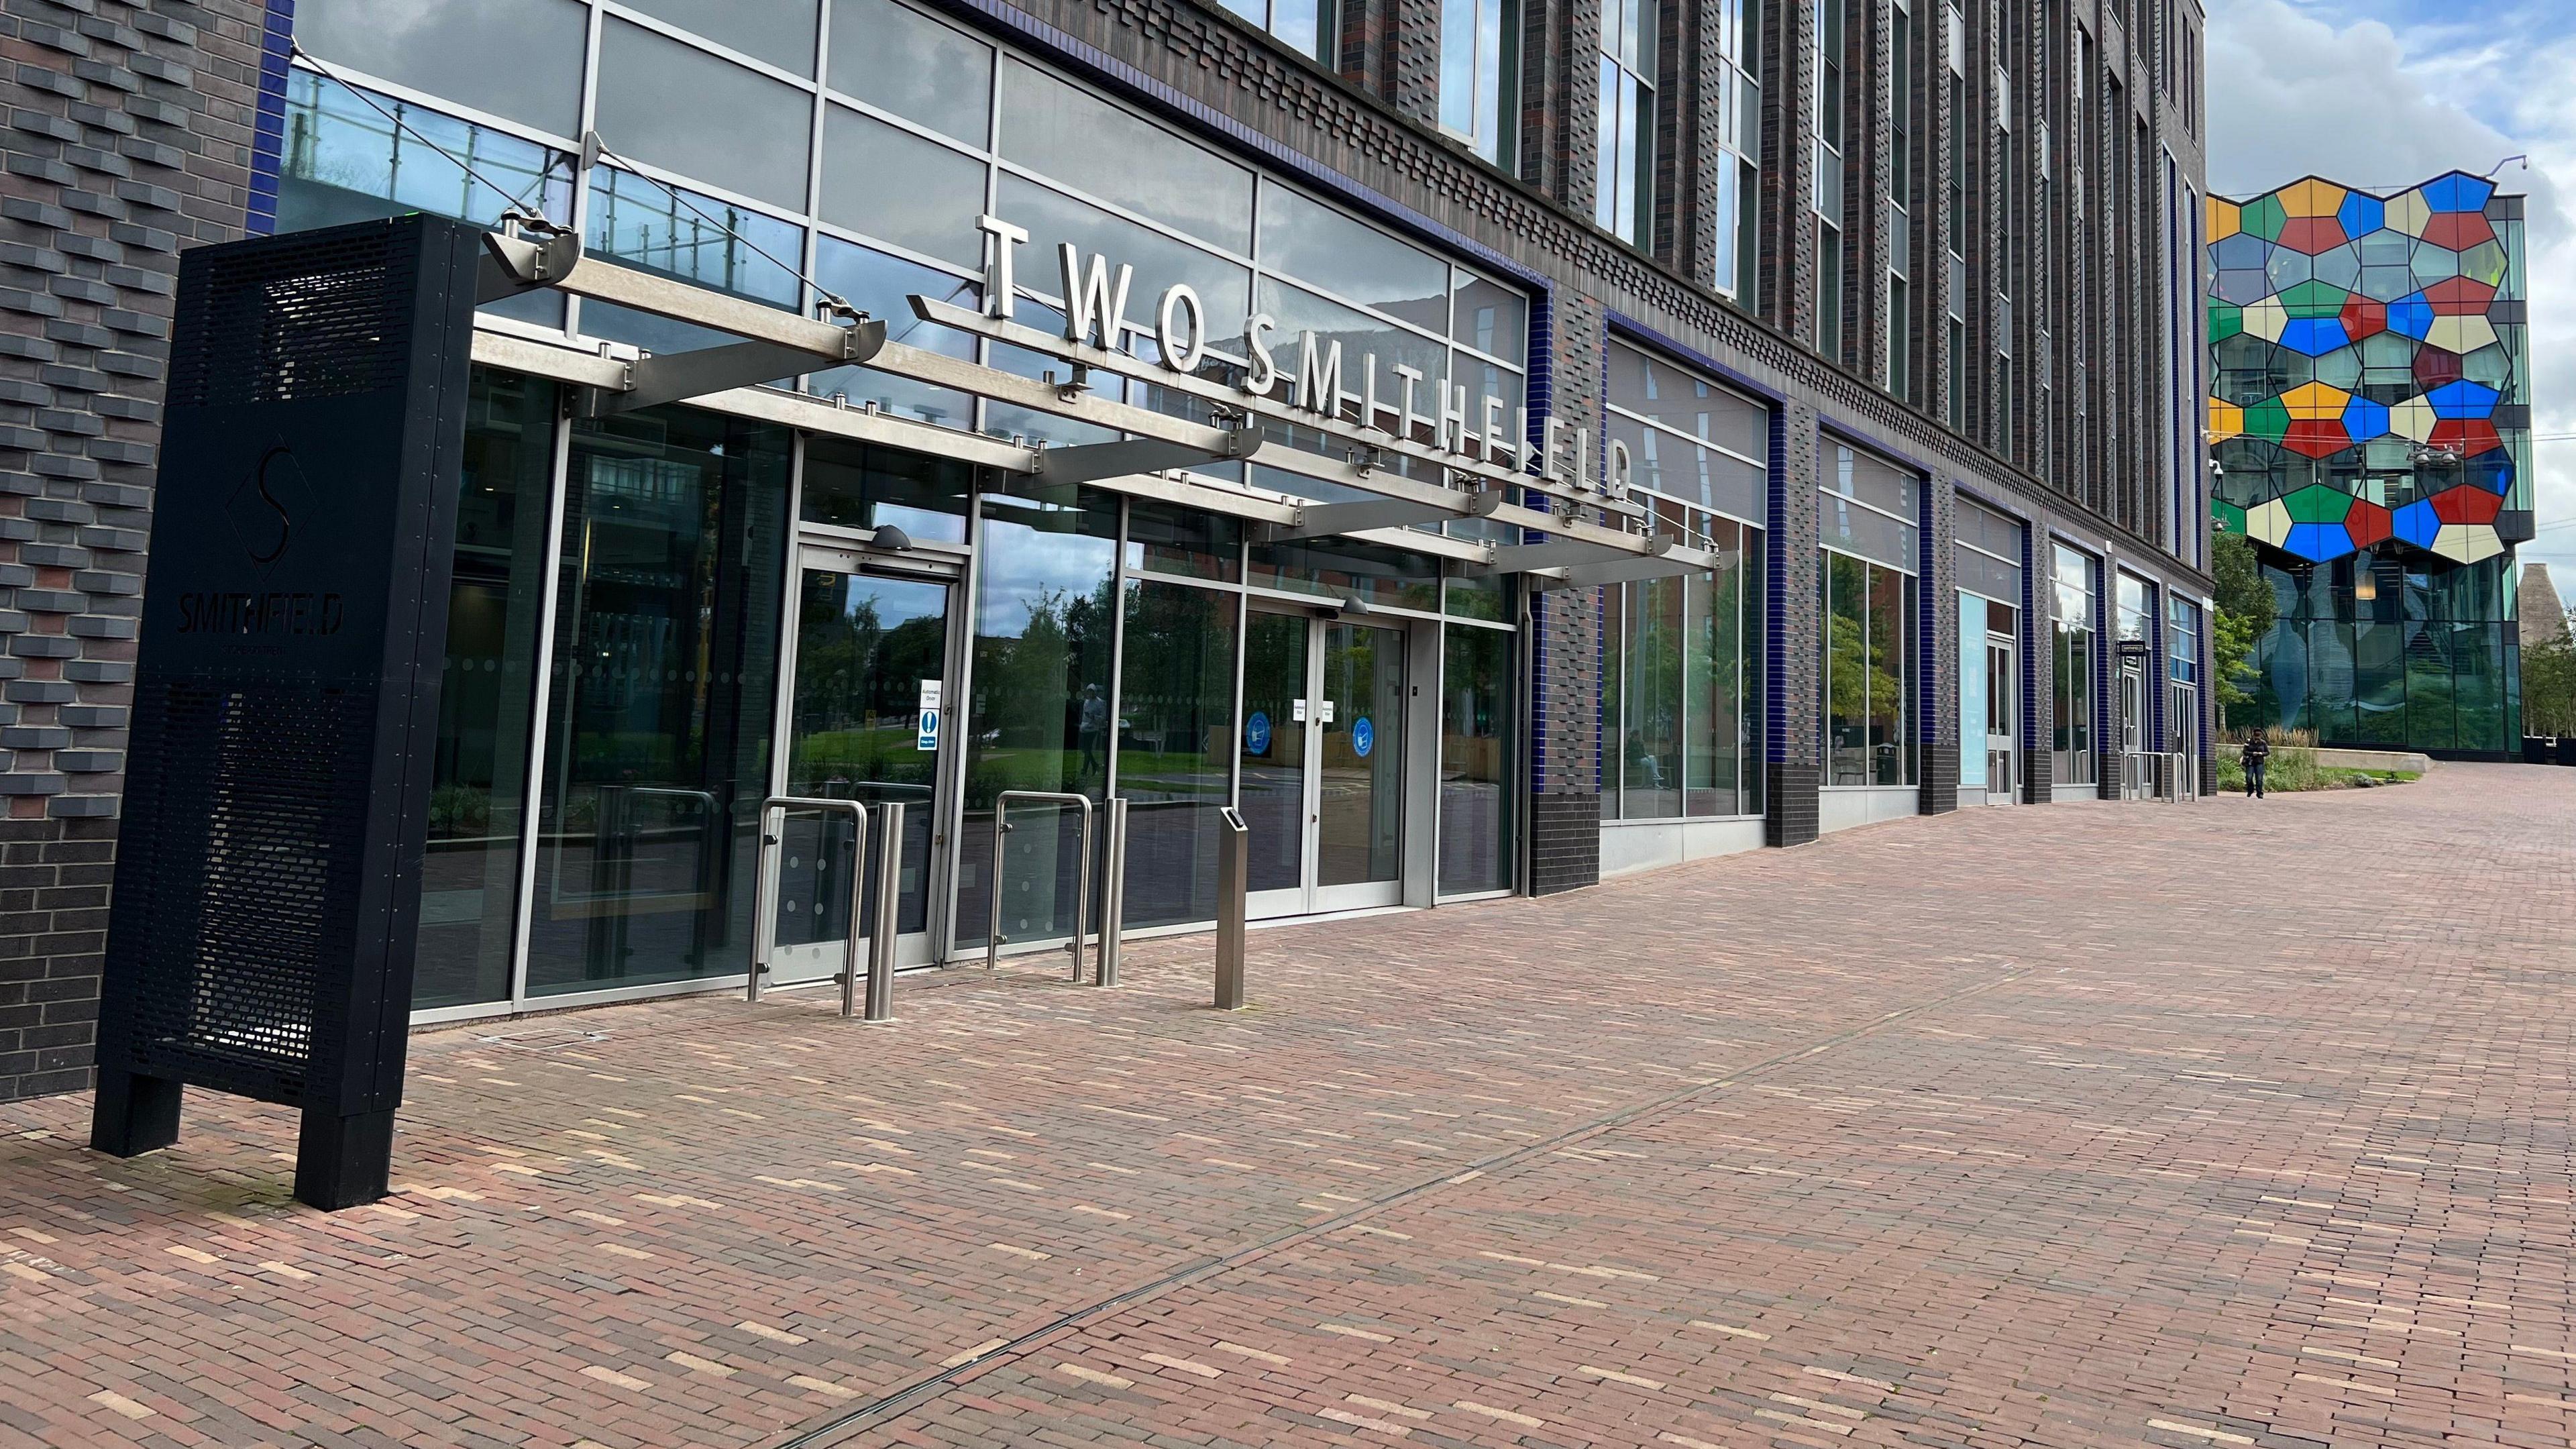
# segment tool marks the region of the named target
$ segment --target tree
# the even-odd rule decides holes
[[[2245,683],[2252,678],[2254,653],[2278,616],[2274,592],[2264,577],[2251,540],[2241,534],[2217,533],[2212,536],[2212,570],[2216,585],[2211,641],[2219,725],[2226,728],[2228,708],[2253,702]]]
[[[2521,658],[2524,733],[2534,736],[2576,737],[2576,641],[2563,631],[2557,637],[2523,647]],[[2571,613],[2571,622],[2576,622],[2576,613]]]

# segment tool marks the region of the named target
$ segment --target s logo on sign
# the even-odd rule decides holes
[[[309,488],[296,456],[282,440],[273,443],[228,499],[224,510],[243,549],[253,562],[264,569],[276,563],[289,547],[296,517],[309,501]]]

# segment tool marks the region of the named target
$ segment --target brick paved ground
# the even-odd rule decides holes
[[[1205,938],[1136,948],[1121,991],[1071,988],[1044,966],[903,982],[895,1027],[860,1027],[797,998],[659,1004],[419,1037],[392,1202],[328,1218],[289,1203],[284,1115],[192,1095],[181,1148],[127,1163],[85,1152],[85,1098],[0,1107],[0,1445],[552,1445],[953,1444],[2020,1445],[2566,1444],[2576,1417],[2569,1128],[2576,949],[2576,770],[2449,766],[2405,789],[2182,807],[2071,804],[1911,821],[1554,897],[1255,934],[1255,1012],[1199,1011]]]

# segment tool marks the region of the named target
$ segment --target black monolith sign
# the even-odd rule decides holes
[[[103,992],[93,1147],[126,1157],[176,1141],[183,1083],[296,1107],[302,1112],[295,1195],[328,1210],[386,1194],[395,1109],[401,1102],[423,852],[449,594],[481,232],[417,215],[194,250],[183,256]]]

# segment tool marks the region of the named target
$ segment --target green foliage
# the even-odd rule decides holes
[[[2413,772],[2321,766],[2314,748],[2276,742],[2269,760],[2265,784],[2267,793],[2293,793],[2350,788],[2365,778],[2376,784],[2405,783],[2420,777]],[[2245,778],[2240,757],[2234,748],[2223,748],[2217,759],[2217,787],[2223,794],[2243,791]]]
[[[2530,735],[2560,737],[2576,736],[2576,642],[2564,634],[2555,639],[2525,645],[2521,653],[2523,732]]]
[[[2271,587],[2264,578],[2251,540],[2239,534],[2221,533],[2212,535],[2211,567],[2216,582],[2215,613],[2211,623],[2211,646],[2220,726],[2226,727],[2228,709],[2252,703],[2254,696],[2248,687],[2253,678],[2255,650],[2277,618],[2277,603]]]

